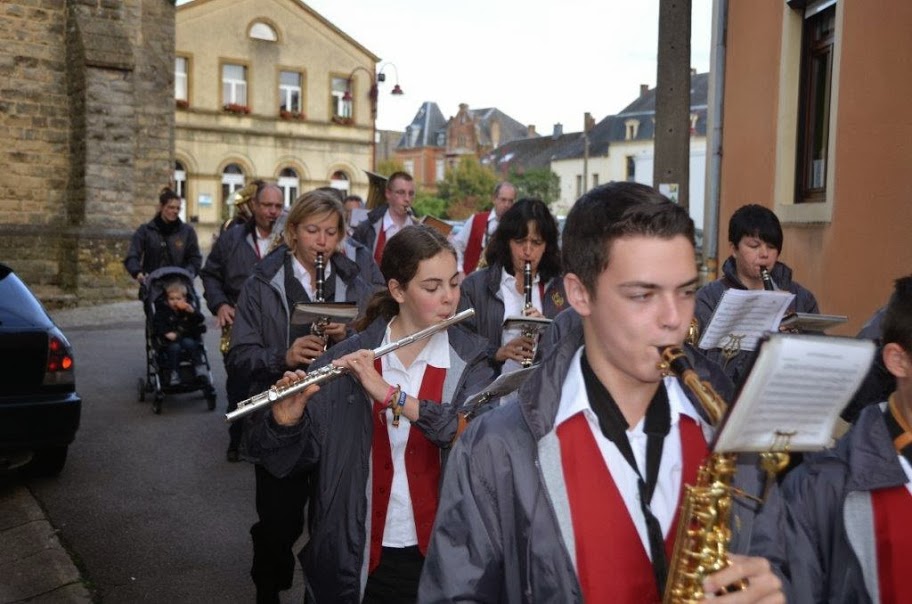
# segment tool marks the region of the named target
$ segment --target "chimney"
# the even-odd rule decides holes
[[[531,124],[527,126],[527,137],[530,138],[537,136],[536,127],[534,124]]]
[[[589,132],[595,126],[595,121],[590,112],[585,112],[584,117],[584,132]]]
[[[561,123],[555,123],[553,129],[552,139],[556,139],[563,135],[563,128]]]
[[[648,92],[649,88],[649,84],[640,84],[640,95],[638,96],[642,97],[645,96]]]

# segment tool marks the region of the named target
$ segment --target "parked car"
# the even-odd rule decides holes
[[[69,444],[73,441],[79,425],[82,401],[75,388],[75,371],[73,351],[69,342],[47,313],[44,307],[10,267],[0,264],[0,468],[20,467],[28,476],[53,476],[60,473],[65,464]]]

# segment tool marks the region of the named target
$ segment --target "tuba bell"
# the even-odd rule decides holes
[[[371,210],[383,204],[386,200],[385,191],[388,180],[388,178],[379,174],[365,170],[369,181],[369,187],[366,202],[366,209]]]

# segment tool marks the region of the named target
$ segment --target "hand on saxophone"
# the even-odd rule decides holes
[[[272,407],[273,418],[279,425],[290,426],[300,422],[308,401],[319,389],[319,385],[311,385],[301,392],[277,401]],[[287,387],[307,376],[306,372],[300,370],[293,372],[286,372],[282,378],[274,384],[278,388]]]
[[[229,304],[225,303],[220,305],[217,310],[216,319],[218,328],[221,328],[227,325],[233,325],[235,313],[235,308]]]
[[[719,594],[728,586],[741,582],[747,585],[743,590],[716,596],[706,596],[719,604],[761,603],[766,604],[784,604],[786,600],[779,577],[771,569],[770,563],[763,557],[751,557],[733,554],[728,557],[731,563],[727,568],[710,575],[705,579],[703,586],[706,594]]]

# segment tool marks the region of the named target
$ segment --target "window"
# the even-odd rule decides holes
[[[175,59],[175,100],[189,102],[189,58],[177,56]]]
[[[183,164],[178,160],[175,164],[175,169],[173,178],[174,180],[174,191],[182,200],[186,200],[186,170]]]
[[[222,99],[223,105],[234,105],[247,106],[247,67],[243,65],[233,64],[222,64]]]
[[[302,112],[302,74],[298,72],[286,71],[280,71],[279,82],[279,110],[298,113]]]
[[[232,163],[225,167],[222,174],[222,188],[223,214],[222,218],[226,219],[234,214],[233,201],[233,193],[244,186],[245,178],[243,170],[239,165]]]
[[[352,103],[351,99],[347,100],[344,98],[348,89],[348,79],[333,76],[331,86],[331,105],[332,117],[337,118],[351,118],[353,113]]]
[[[805,10],[802,40],[798,135],[796,161],[796,202],[822,202],[826,200],[826,187],[834,49],[836,8],[834,2],[817,2],[809,5]]]
[[[625,180],[629,182],[635,181],[636,177],[636,164],[634,156],[626,156],[625,161],[626,165],[625,172]]]
[[[275,42],[278,40],[278,36],[275,30],[268,24],[261,22],[256,22],[251,27],[249,31],[249,38],[271,42]]]
[[[277,180],[278,187],[283,191],[284,205],[287,209],[294,202],[298,195],[299,185],[299,179],[295,170],[291,168],[284,168],[281,171]]]
[[[582,196],[583,192],[583,176],[579,173],[576,177],[576,197],[578,198]]]
[[[625,121],[625,140],[632,140],[637,138],[638,133],[638,129],[640,124],[639,120],[633,119],[629,119]]]
[[[413,176],[414,172],[415,163],[413,159],[408,159],[403,161],[403,167],[405,172]]]
[[[599,186],[599,174],[597,173],[593,173],[592,178],[592,187],[594,188]]]
[[[347,194],[350,190],[350,180],[348,175],[344,171],[337,170],[332,175],[330,181],[330,186],[343,192],[343,194]]]
[[[443,181],[445,177],[445,161],[442,159],[437,159],[435,163],[435,180],[438,182]]]

